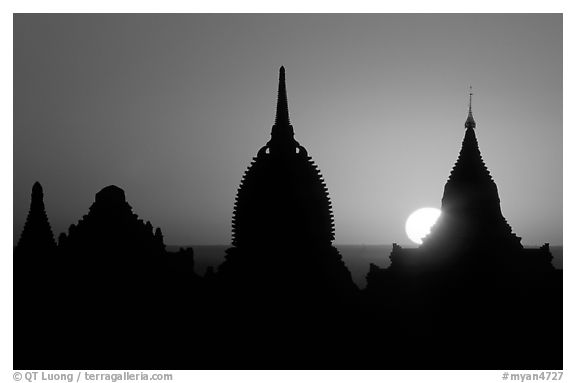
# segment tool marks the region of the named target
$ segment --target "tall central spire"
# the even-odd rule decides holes
[[[272,152],[279,153],[295,153],[295,148],[299,146],[297,141],[294,140],[294,130],[290,122],[289,116],[285,77],[285,70],[282,65],[279,72],[279,80],[277,100],[276,118],[271,133],[271,140],[267,143]]]
[[[278,88],[277,107],[276,114],[275,125],[290,125],[287,97],[285,78],[285,69],[282,65],[279,72],[279,83]]]
[[[472,90],[472,86],[470,86],[469,101],[469,111],[467,119],[465,123],[465,125],[466,129],[470,128],[474,129],[476,126],[475,120],[474,120],[472,112],[472,94],[473,96]]]
[[[261,302],[303,302],[323,300],[332,295],[348,294],[356,290],[350,274],[336,248],[331,245],[334,240],[334,218],[327,187],[322,175],[305,148],[294,139],[294,131],[289,119],[284,67],[280,67],[276,116],[271,135],[271,139],[260,149],[243,176],[237,193],[232,222],[232,247],[227,251],[226,260],[218,267],[218,273],[231,293],[245,299],[265,299]]]

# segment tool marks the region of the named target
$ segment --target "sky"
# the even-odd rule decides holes
[[[558,14],[298,14],[192,14],[134,15],[20,14],[14,16],[14,116],[13,137],[14,241],[18,239],[29,207],[32,184],[39,180],[44,188],[46,210],[56,236],[87,213],[97,191],[112,183],[124,189],[128,200],[139,217],[161,227],[167,244],[230,244],[232,205],[241,177],[260,147],[268,141],[274,120],[279,66],[285,65],[290,116],[297,138],[320,168],[329,189],[335,217],[337,244],[410,244],[403,227],[410,213],[421,207],[440,207],[444,185],[458,156],[467,115],[469,86],[473,85],[476,132],[483,158],[498,186],[502,212],[524,245],[562,244],[562,16]]]

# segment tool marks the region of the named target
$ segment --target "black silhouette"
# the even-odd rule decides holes
[[[162,234],[158,227],[155,235],[151,224],[140,219],[132,212],[132,208],[126,201],[124,191],[116,186],[112,185],[103,189],[96,194],[96,198],[87,215],[75,225],[70,226],[68,236],[60,236],[59,245],[63,253],[74,253],[78,252],[95,254],[102,257],[120,254],[134,254],[140,257],[144,255],[160,254],[164,252],[165,247]]]
[[[87,367],[100,365],[98,359],[105,355],[103,366],[114,368],[133,365],[136,361],[150,362],[157,352],[150,352],[150,348],[159,350],[163,339],[156,339],[160,334],[149,333],[152,327],[157,329],[175,325],[178,330],[182,328],[181,320],[188,311],[186,300],[195,298],[202,288],[200,279],[194,272],[193,250],[189,248],[173,253],[166,252],[161,230],[138,218],[126,200],[124,190],[112,185],[99,191],[89,212],[76,224],[71,225],[67,236],[63,232],[59,237],[59,245],[50,252],[42,252],[42,258],[31,262],[26,262],[26,253],[15,251],[15,308],[14,345],[15,365],[19,368],[34,365],[44,369],[51,369],[58,365],[65,367]],[[41,189],[36,185],[33,194],[33,211],[37,213],[41,202]],[[110,347],[120,338],[128,344],[129,356],[122,347]],[[170,331],[165,329],[160,332],[164,334]]]
[[[470,101],[468,115],[465,125],[466,130],[460,153],[444,189],[441,209],[442,213],[436,224],[432,228],[430,234],[423,239],[423,244],[416,250],[407,250],[395,245],[391,255],[392,264],[391,269],[420,267],[431,268],[455,268],[461,270],[477,270],[490,269],[509,270],[532,269],[541,271],[553,269],[551,262],[552,257],[547,245],[538,250],[525,251],[521,243],[521,239],[515,235],[501,212],[497,187],[483,161],[475,134],[476,123],[472,114],[472,93],[470,93]]]
[[[15,249],[17,253],[32,255],[40,255],[49,252],[53,252],[56,247],[53,234],[48,219],[45,209],[43,198],[43,190],[40,182],[35,182],[32,189],[31,201],[30,208],[25,225],[18,243]]]
[[[202,278],[195,273],[193,248],[166,251],[162,231],[136,216],[119,186],[109,186],[99,191],[87,215],[59,236],[57,247],[44,208],[41,184],[34,184],[30,212],[14,256],[14,369],[21,369],[329,369],[562,369],[562,270],[553,270],[548,243],[538,249],[525,249],[502,215],[497,188],[482,160],[474,130],[476,125],[470,104],[464,141],[457,161],[445,187],[442,203],[442,217],[420,248],[404,249],[394,244],[389,269],[371,265],[365,290],[358,291],[337,249],[333,247],[334,222],[326,186],[305,148],[295,141],[288,113],[284,68],[281,67],[276,118],[270,141],[259,151],[240,184],[234,209],[232,246],[217,271],[210,267]]]
[[[485,366],[498,369],[538,365],[561,368],[562,322],[562,273],[553,269],[548,243],[538,249],[525,249],[502,215],[497,188],[481,157],[474,130],[476,126],[472,113],[471,96],[465,135],[460,154],[444,189],[441,216],[419,248],[406,249],[394,244],[390,257],[392,263],[387,270],[372,264],[368,273],[366,293],[371,299],[380,301],[391,310],[402,312],[401,321],[395,325],[404,331],[419,327],[418,318],[426,317],[427,325],[434,327],[434,332],[422,334],[434,342],[442,342],[445,348],[458,350],[466,348],[468,355],[450,353],[448,360],[429,358],[430,367],[442,368],[454,363],[463,368],[475,368],[480,349],[487,352],[482,356]],[[493,347],[503,341],[507,345],[503,348]],[[543,306],[549,307],[543,312],[534,308]]]
[[[43,202],[43,189],[39,182],[35,182],[32,189],[31,204],[27,219],[19,241],[14,250],[14,306],[14,363],[16,367],[18,359],[21,363],[26,359],[30,360],[32,364],[38,364],[47,352],[47,347],[30,347],[25,344],[31,339],[43,340],[46,334],[51,331],[49,323],[51,322],[50,314],[53,308],[52,304],[54,298],[51,293],[52,280],[54,276],[49,273],[56,269],[54,262],[56,255],[56,245]]]
[[[237,194],[232,227],[233,239],[232,244],[238,248],[266,247],[286,243],[296,246],[330,246],[334,238],[334,225],[331,205],[326,186],[318,169],[305,149],[294,138],[294,131],[289,119],[285,79],[285,71],[283,66],[280,71],[276,117],[272,130],[270,141],[262,147],[244,175]]]
[[[289,117],[284,67],[280,67],[276,115],[270,139],[260,150],[245,173],[237,193],[232,224],[233,248],[228,250],[226,260],[219,268],[218,275],[236,291],[241,287],[251,288],[253,297],[272,294],[296,297],[300,303],[304,297],[311,297],[317,292],[327,299],[326,294],[344,295],[353,293],[356,289],[349,271],[344,264],[339,253],[332,245],[334,238],[334,226],[332,210],[327,188],[318,169],[304,147],[294,139],[294,132]]]

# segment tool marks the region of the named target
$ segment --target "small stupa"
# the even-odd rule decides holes
[[[39,182],[35,182],[32,188],[30,207],[26,222],[15,250],[18,253],[22,253],[40,255],[44,254],[48,252],[53,252],[56,248],[56,244],[50,224],[45,210],[43,188]]]

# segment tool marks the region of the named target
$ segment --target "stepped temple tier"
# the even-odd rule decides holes
[[[552,269],[551,256],[547,243],[539,249],[524,249],[521,243],[521,238],[514,234],[510,226],[502,214],[497,187],[482,158],[475,132],[476,124],[472,112],[472,93],[470,93],[468,116],[465,123],[465,134],[459,155],[445,186],[441,204],[442,214],[418,249],[403,249],[395,244],[391,256],[391,269],[415,267],[432,267],[464,269],[470,268],[476,270],[488,268],[511,269],[530,269],[543,270]]]
[[[145,222],[136,215],[126,200],[124,190],[114,185],[110,185],[102,189],[96,194],[95,201],[90,208],[88,213],[76,224],[70,226],[68,235],[62,234],[59,239],[59,247],[65,253],[90,253],[105,256],[113,254],[137,254],[138,256],[164,253],[164,247],[162,231],[158,228],[154,231],[150,222]]]
[[[232,248],[228,250],[226,259],[219,269],[219,274],[224,278],[264,284],[282,290],[300,290],[351,291],[355,289],[351,277],[338,252],[332,245],[334,238],[334,220],[327,188],[318,168],[313,162],[306,149],[295,140],[293,127],[290,122],[285,79],[285,68],[280,69],[275,123],[272,128],[271,139],[260,149],[245,173],[237,193],[232,222]]]

